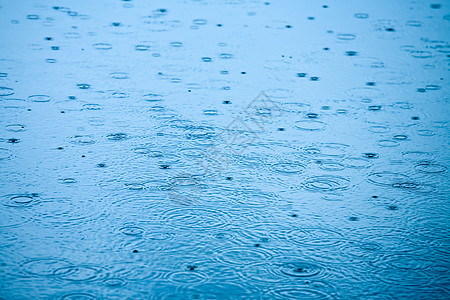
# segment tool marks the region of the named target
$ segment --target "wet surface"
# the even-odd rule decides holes
[[[54,1],[0,1],[0,175],[0,299],[449,299],[449,221],[448,82],[450,11],[448,2],[348,1],[344,2],[227,0],[223,1]]]

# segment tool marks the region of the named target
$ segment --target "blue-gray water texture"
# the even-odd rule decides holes
[[[331,0],[327,1],[283,0],[0,0],[0,299],[209,299],[450,299],[449,124],[450,1],[446,0]]]

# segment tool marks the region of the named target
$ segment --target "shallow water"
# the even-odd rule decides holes
[[[0,192],[0,299],[449,299],[449,177],[448,86],[450,6],[449,1],[258,1],[254,0],[118,1],[0,1]]]

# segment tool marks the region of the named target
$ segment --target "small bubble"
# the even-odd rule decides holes
[[[241,72],[241,74],[246,74],[246,72]]]

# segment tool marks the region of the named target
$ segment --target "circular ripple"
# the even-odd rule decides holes
[[[304,188],[310,191],[326,192],[331,191],[344,190],[350,187],[350,181],[344,177],[328,175],[323,175],[321,176],[314,176],[307,179],[303,184]]]
[[[354,40],[356,37],[356,35],[347,33],[341,33],[337,34],[336,38],[339,40],[343,41],[347,41]]]
[[[105,280],[104,279],[103,284],[104,284],[111,287],[115,287],[122,286],[126,284],[126,281],[124,279],[118,278],[110,278]]]
[[[372,164],[372,162],[368,160],[363,158],[353,157],[350,157],[343,159],[342,162],[346,167],[351,168],[362,169],[370,167]]]
[[[340,171],[345,169],[345,165],[342,164],[338,162],[328,161],[322,161],[319,166],[320,169],[328,171]]]
[[[114,79],[129,79],[129,74],[125,72],[112,72],[114,73],[110,73],[109,76]]]
[[[115,133],[113,134],[109,134],[106,136],[108,140],[118,141],[127,139],[128,137],[129,136],[125,133]]]
[[[70,267],[70,263],[63,260],[60,260],[48,258],[44,258],[42,259],[34,259],[26,262],[22,264],[22,267],[25,272],[33,275],[46,276],[53,276],[55,271],[61,268],[65,268]]]
[[[388,171],[384,171],[382,172],[377,172],[369,174],[367,178],[367,181],[373,184],[385,186],[392,186],[411,182],[411,181],[410,177],[404,174],[400,173],[392,172]]]
[[[447,171],[447,167],[439,164],[437,164],[426,162],[422,162],[414,168],[418,171],[418,172],[430,174],[442,173]]]
[[[433,154],[429,152],[417,151],[408,151],[402,153],[402,157],[406,160],[416,162],[426,161],[430,161],[434,159],[434,155]]]
[[[275,194],[271,193],[266,193],[259,190],[249,190],[238,190],[227,198],[226,200],[231,203],[241,205],[245,207],[254,208],[258,208],[272,206],[281,199]]]
[[[272,165],[271,167],[274,171],[282,173],[290,173],[288,174],[295,173],[301,173],[305,171],[306,167],[306,166],[300,163],[294,162],[284,162],[282,163],[277,163]]]
[[[98,298],[92,294],[77,292],[73,293],[70,293],[65,295],[60,298],[62,300],[94,300]]]
[[[210,300],[217,299],[223,300],[228,299],[253,299],[254,295],[253,290],[247,289],[246,285],[242,283],[235,283],[219,281],[217,282],[207,282],[189,287],[182,299],[206,299]],[[180,299],[180,294],[174,294],[173,299]],[[173,298],[163,298],[166,299],[171,299]],[[157,300],[162,298],[158,297]]]
[[[229,216],[221,210],[202,208],[181,208],[169,210],[164,213],[164,218],[170,225],[182,230],[200,229],[204,229],[217,228],[223,227],[229,224]]]
[[[149,264],[136,262],[122,262],[112,266],[113,271],[115,275],[121,277],[119,278],[124,278],[128,281],[139,281],[155,279],[161,276],[160,272],[155,270],[155,268]]]
[[[29,214],[22,210],[18,210],[18,209],[14,207],[4,206],[0,211],[0,228],[3,227],[10,227],[19,225],[24,223],[28,221],[30,217],[30,215]]]
[[[0,96],[9,96],[14,94],[14,90],[12,88],[4,87],[0,87]]]
[[[143,234],[145,230],[143,228],[136,226],[125,226],[119,229],[119,231],[123,234],[130,236],[138,236]]]
[[[256,247],[251,248],[239,247],[235,247],[233,248],[225,249],[221,249],[217,252],[215,254],[216,259],[221,263],[232,265],[236,265],[240,266],[244,265],[248,265],[261,262],[262,261],[268,261],[273,257],[272,253],[265,249]]]
[[[434,131],[427,129],[419,129],[418,131],[417,129],[417,134],[421,136],[434,136],[436,133]]]
[[[291,262],[289,263],[285,263],[281,265],[280,266],[280,272],[284,274],[285,275],[295,277],[312,277],[317,275],[321,273],[322,272],[322,268],[315,264],[307,262]]]
[[[196,272],[186,271],[181,271],[183,272],[178,272],[170,273],[168,277],[169,280],[176,283],[190,284],[195,283],[200,283],[205,282],[209,279],[207,275],[200,272],[194,271]]]
[[[322,130],[326,127],[326,123],[320,121],[312,120],[303,120],[295,122],[295,128],[302,130],[309,131],[313,131]]]
[[[338,232],[323,228],[307,228],[305,229],[295,229],[289,232],[287,235],[288,238],[295,243],[302,245],[325,246],[338,244],[343,242],[343,235]]]
[[[377,267],[390,269],[392,268],[396,269],[411,270],[423,270],[429,268],[434,265],[437,265],[436,262],[426,259],[421,256],[417,255],[402,253],[393,254],[385,255],[370,264]]]
[[[6,125],[6,129],[7,131],[16,132],[21,132],[26,131],[26,126],[22,124],[8,124],[10,125]]]
[[[28,97],[28,100],[32,102],[39,102],[37,103],[48,102],[52,100],[52,98],[50,96],[46,95],[32,95]]]
[[[399,143],[395,141],[391,140],[380,140],[376,142],[378,143],[377,144],[382,147],[395,147],[399,146]]]
[[[80,265],[78,266],[69,266],[58,268],[53,271],[53,275],[61,279],[74,282],[79,282],[94,281],[99,279],[102,275],[103,271],[101,268],[93,266],[86,266]]]
[[[108,50],[112,49],[112,45],[107,43],[96,43],[92,45],[95,49],[100,50]]]
[[[270,289],[268,292],[270,299],[292,299],[319,300],[336,299],[335,294],[336,294],[330,285],[325,282],[315,281],[297,281],[296,283],[288,284],[278,285]]]
[[[85,104],[83,105],[83,109],[88,110],[101,110],[102,108],[102,106],[101,105],[92,103],[93,104]]]
[[[58,182],[64,184],[72,184],[77,182],[77,180],[73,178],[61,178],[63,179],[59,179]]]
[[[7,195],[3,197],[5,200],[3,204],[7,206],[14,207],[27,207],[39,203],[39,198],[37,194],[15,194],[13,195]]]
[[[96,142],[92,135],[76,135],[74,136],[69,138],[69,142],[73,144],[82,145],[90,145],[95,143]]]
[[[147,94],[142,96],[143,100],[150,102],[154,102],[163,101],[163,96],[159,94]]]
[[[424,59],[425,58],[429,58],[433,56],[433,54],[429,51],[412,51],[411,50],[410,55],[415,58],[420,58]]]
[[[350,96],[355,99],[371,99],[380,97],[384,95],[384,93],[380,90],[376,88],[362,87],[358,87],[356,88],[352,88],[346,91],[346,93]]]
[[[377,269],[374,273],[375,277],[379,277],[379,280],[387,284],[408,287],[421,287],[430,285],[434,278],[427,273],[420,270],[412,270],[390,269],[383,269],[381,270]]]

